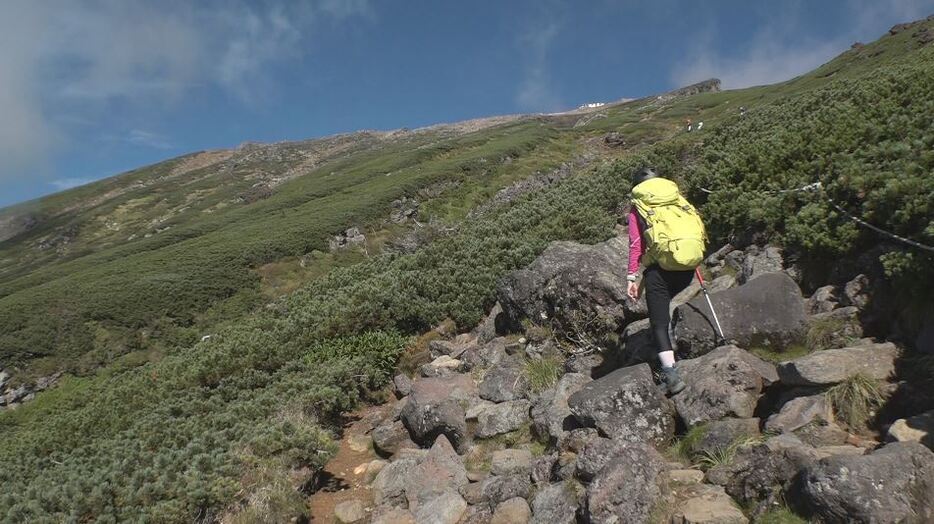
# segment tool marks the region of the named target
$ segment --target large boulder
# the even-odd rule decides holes
[[[576,476],[587,483],[597,476],[604,467],[619,455],[624,453],[630,449],[630,443],[620,440],[614,440],[606,438],[596,438],[585,445],[577,457],[576,466]]]
[[[686,385],[685,389],[674,397],[674,403],[680,416],[689,426],[726,417],[747,418],[752,417],[763,386],[763,376],[774,378],[775,374],[774,366],[735,346],[731,345],[720,347],[712,352],[697,358],[678,362],[677,367]]]
[[[872,379],[883,380],[887,379],[895,372],[895,362],[900,353],[895,345],[887,342],[813,352],[797,359],[781,363],[777,368],[782,384],[792,386],[827,386],[842,382],[857,375],[862,375]]]
[[[417,523],[446,524],[457,524],[465,513],[467,509],[467,502],[454,490],[449,488],[436,495],[430,499],[416,507],[412,512]]]
[[[492,475],[503,476],[518,474],[523,474],[528,476],[532,467],[532,455],[531,451],[524,449],[515,449],[511,448],[507,449],[494,451],[491,458],[491,469],[490,471]]]
[[[524,524],[528,523],[531,517],[531,509],[527,501],[524,498],[516,497],[500,503],[495,508],[490,524]]]
[[[402,420],[415,442],[424,446],[432,445],[438,436],[444,434],[457,449],[462,449],[467,440],[467,429],[465,408],[477,395],[476,385],[469,376],[458,374],[441,378],[424,378],[414,383],[411,394],[401,413]]]
[[[573,524],[577,522],[576,516],[580,502],[580,496],[577,490],[568,482],[560,482],[546,486],[536,492],[531,504],[533,515],[531,522],[535,524]]]
[[[739,501],[765,507],[780,500],[781,495],[794,477],[802,468],[819,458],[814,450],[793,437],[789,437],[782,442],[772,442],[775,438],[771,439],[765,443],[740,446],[730,460],[709,469],[706,474],[707,483],[723,486],[728,494]]]
[[[804,302],[797,284],[785,273],[766,273],[742,286],[709,295],[726,338],[743,347],[768,347],[779,351],[802,341],[807,328]],[[675,310],[673,330],[679,350],[688,355],[701,355],[717,347],[717,337],[713,316],[705,298],[700,295]]]
[[[494,402],[501,402],[520,399],[526,396],[529,391],[529,385],[524,366],[524,362],[516,357],[512,357],[489,369],[484,375],[479,385],[479,394],[481,398]]]
[[[530,402],[524,399],[504,402],[490,406],[479,414],[476,435],[482,439],[517,430],[529,422],[529,414]]]
[[[479,482],[467,485],[461,488],[461,493],[468,502],[473,505],[487,505],[491,510],[500,503],[516,497],[525,498],[529,497],[532,487],[531,481],[528,474],[515,474],[502,476],[494,475],[486,478]]]
[[[678,524],[745,524],[749,522],[743,513],[721,487],[704,484],[697,484],[678,489],[676,496],[673,492],[667,498],[674,499],[671,504],[675,509],[669,521]]]
[[[633,442],[648,442],[659,446],[673,436],[675,425],[672,406],[662,393],[660,388],[654,383],[651,370],[646,363],[617,370],[601,378],[588,383],[570,397],[568,402],[571,412],[583,426],[598,428],[606,437]]]
[[[374,448],[378,453],[385,456],[389,456],[393,455],[401,449],[418,447],[411,441],[408,431],[400,420],[387,420],[372,430],[371,435]]]
[[[661,493],[656,478],[666,468],[666,463],[654,447],[646,444],[629,443],[625,448],[621,449],[611,461],[600,470],[587,489],[585,511],[588,521],[594,523],[638,523],[647,522],[653,508]]]
[[[389,506],[403,504],[406,500],[405,495],[406,488],[409,482],[411,473],[419,463],[421,459],[414,455],[397,458],[381,469],[372,483],[372,490],[376,504]]]
[[[405,487],[405,493],[409,508],[418,516],[419,512],[419,507],[448,491],[457,491],[468,484],[467,473],[462,461],[452,446],[444,435],[440,435],[429,451],[426,457],[413,467]]]
[[[811,424],[829,423],[834,421],[834,416],[831,404],[823,393],[809,395],[804,395],[793,398],[784,403],[778,412],[770,416],[765,423],[765,429],[770,432],[781,433],[790,433]]]
[[[566,436],[567,432],[577,428],[579,424],[572,414],[568,402],[569,398],[591,380],[589,376],[578,373],[565,373],[554,387],[547,390],[537,397],[531,408],[531,416],[535,433],[543,440],[547,440],[550,444],[557,444]]]
[[[606,242],[594,245],[585,245],[563,241],[551,243],[540,256],[527,267],[513,272],[503,278],[497,290],[497,296],[505,314],[517,325],[524,318],[537,323],[553,322],[559,329],[574,333],[584,330],[601,334],[618,332],[630,321],[647,316],[644,298],[635,303],[626,294],[627,283],[626,279],[628,243],[623,237],[617,237]]]
[[[824,522],[842,523],[913,522],[934,522],[934,454],[918,442],[891,443],[868,455],[831,456],[809,467],[801,474],[793,500],[802,505],[804,510]]]

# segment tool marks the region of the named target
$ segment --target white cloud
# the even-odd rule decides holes
[[[716,45],[717,27],[705,26],[691,37],[685,60],[675,63],[670,77],[676,85],[685,85],[712,77],[720,78],[725,88],[739,88],[785,81],[816,68],[845,50],[856,40],[873,40],[881,36],[879,27],[921,18],[934,8],[934,0],[850,0],[847,10],[851,13],[850,20],[841,20],[839,25],[850,28],[841,36],[823,38],[817,37],[801,39],[797,30],[800,13],[793,8],[786,9],[783,16],[774,17],[769,25],[765,27],[738,53],[725,53]]]
[[[116,102],[128,105],[168,105],[180,99],[188,90],[198,86],[217,86],[246,103],[254,103],[257,93],[270,87],[262,82],[269,66],[296,58],[312,50],[311,42],[316,24],[335,23],[354,16],[373,17],[368,0],[324,0],[314,3],[269,0],[264,2],[222,1],[189,2],[182,0],[10,0],[0,5],[0,144],[0,181],[33,170],[65,140],[74,121],[94,121]],[[127,141],[156,148],[168,144],[165,138],[130,132]]]
[[[521,108],[532,111],[554,111],[562,108],[560,97],[554,90],[548,60],[549,51],[560,30],[557,20],[560,20],[560,12],[564,6],[560,1],[545,1],[538,4],[539,12],[534,15],[519,36],[518,43],[522,59],[522,78],[517,88],[516,101]]]

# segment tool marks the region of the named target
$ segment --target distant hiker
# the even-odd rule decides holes
[[[686,128],[687,132],[691,132],[693,129],[692,119],[686,119],[685,124],[686,122]]]
[[[739,109],[739,113],[741,117],[745,116],[746,112],[746,110],[745,106],[740,106]]]
[[[702,128],[704,124],[702,120],[701,122],[699,122],[697,126],[697,130],[700,131]]]
[[[632,174],[632,205],[628,221],[629,241],[628,296],[637,301],[641,291],[645,291],[651,327],[658,345],[658,353],[662,368],[662,377],[670,394],[678,394],[686,386],[674,366],[675,356],[669,334],[670,315],[669,310],[671,299],[689,285],[694,275],[694,270],[703,259],[706,240],[704,225],[697,211],[681,194],[675,182],[661,177],[652,168],[640,168]],[[638,279],[640,263],[645,266],[641,289]]]

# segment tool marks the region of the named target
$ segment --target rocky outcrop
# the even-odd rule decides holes
[[[784,273],[766,273],[742,286],[710,295],[725,337],[742,347],[768,347],[780,351],[791,345],[802,341],[807,327],[802,296],[796,283]],[[718,346],[713,317],[704,297],[699,296],[676,310],[673,330],[679,350],[690,356],[698,356],[710,351]]]
[[[735,346],[723,346],[710,353],[694,359],[679,361],[677,367],[686,385],[685,390],[674,397],[674,403],[679,415],[689,426],[726,417],[747,418],[752,417],[763,386],[763,376],[775,378],[774,366]]]
[[[861,375],[871,379],[882,380],[888,379],[895,372],[895,361],[900,354],[898,348],[893,343],[880,343],[814,352],[806,356],[780,364],[778,370],[781,382],[790,386],[826,386],[842,382],[857,375]]]
[[[578,391],[587,383],[591,381],[591,377],[578,373],[567,373],[561,377],[555,387],[549,389],[538,396],[532,406],[531,415],[534,430],[541,439],[556,444],[563,440],[567,433],[580,425],[571,412],[568,402],[569,397]]]
[[[454,375],[446,378],[426,378],[416,382],[401,415],[402,420],[415,442],[424,445],[435,440],[440,435],[445,435],[457,449],[461,449],[465,444],[468,437],[467,432],[465,406],[471,398],[477,396],[476,385],[468,375]]]
[[[917,442],[889,444],[869,455],[829,457],[806,468],[794,493],[804,510],[825,522],[853,522],[864,523],[887,522],[934,522],[934,453]]]
[[[627,443],[616,455],[613,459],[601,469],[587,488],[585,503],[585,514],[590,523],[615,523],[619,522],[636,523],[647,522],[650,514],[661,493],[656,480],[665,467],[665,462],[655,449],[650,445],[635,443]]]
[[[621,331],[627,323],[646,316],[644,299],[634,303],[626,294],[626,274],[628,245],[623,237],[616,237],[606,242],[590,246],[567,242],[554,242],[530,265],[507,275],[498,286],[497,295],[505,313],[516,326],[524,318],[536,323],[551,323],[557,328],[570,334],[585,333],[607,334]]]
[[[615,371],[599,379],[588,383],[570,397],[568,402],[571,412],[582,426],[598,428],[606,437],[633,442],[647,442],[660,445],[670,439],[674,432],[673,407],[653,381],[651,370],[647,364],[640,364]]]

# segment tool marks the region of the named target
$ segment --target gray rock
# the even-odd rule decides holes
[[[790,433],[811,423],[834,422],[832,407],[823,393],[813,395],[799,396],[784,403],[779,411],[768,418],[765,424],[765,429],[772,432],[783,433]]]
[[[770,246],[760,249],[756,246],[750,246],[746,251],[746,255],[739,273],[736,280],[742,285],[765,274],[781,272],[783,269],[783,262],[782,251],[779,247]]]
[[[807,312],[812,315],[822,313],[826,313],[831,311],[838,307],[839,303],[836,286],[828,285],[817,289],[807,301]]]
[[[934,453],[917,442],[890,443],[869,455],[830,457],[808,467],[802,474],[793,498],[811,514],[824,522],[852,522],[865,523],[888,522],[934,522]]]
[[[573,524],[577,523],[576,516],[580,503],[580,499],[578,493],[571,483],[565,482],[558,482],[544,487],[536,492],[531,504],[533,515],[531,523],[536,524]]]
[[[889,442],[919,442],[925,445],[930,449],[934,449],[934,410],[907,418],[896,420],[888,429],[886,437]]]
[[[497,296],[505,313],[515,324],[526,318],[539,324],[547,320],[560,330],[575,333],[583,330],[598,336],[617,332],[634,319],[644,318],[647,313],[643,299],[634,303],[626,294],[626,275],[628,243],[625,238],[617,237],[606,242],[591,246],[568,242],[554,242],[534,261],[526,268],[511,273],[502,280],[497,290]]]
[[[503,311],[501,305],[497,302],[493,307],[485,318],[473,331],[474,336],[479,344],[484,344],[492,340],[499,334],[505,334],[498,331],[505,326],[501,325],[503,321],[498,319],[502,316]]]
[[[515,358],[511,358],[488,370],[484,375],[479,385],[479,393],[481,398],[494,402],[501,402],[520,399],[526,397],[529,391],[529,385],[525,370],[523,360]]]
[[[714,454],[721,452],[737,442],[759,435],[759,418],[727,418],[710,422],[700,440],[693,447],[692,452]]]
[[[762,370],[773,369],[770,365],[736,346],[722,346],[712,352],[697,358],[678,362],[677,367],[686,385],[685,390],[672,398],[679,414],[689,426],[726,417],[751,418],[763,387]]]
[[[375,502],[380,505],[397,505],[405,502],[405,490],[414,467],[420,462],[420,458],[413,455],[398,458],[386,466],[376,475],[372,487]]]
[[[438,435],[444,434],[458,450],[466,444],[467,432],[465,406],[470,404],[470,399],[477,397],[476,386],[471,378],[465,375],[453,375],[445,378],[426,378],[415,382],[412,393],[402,411],[401,417],[413,440],[422,445],[433,444]]]
[[[708,293],[715,293],[731,289],[737,285],[737,280],[735,276],[731,275],[722,275],[717,277],[707,285],[708,289]]]
[[[393,383],[396,396],[400,399],[410,394],[412,390],[413,384],[412,380],[407,375],[400,373],[393,378]]]
[[[505,402],[491,406],[479,414],[476,435],[482,439],[517,430],[529,421],[529,414],[530,402],[525,399]]]
[[[484,344],[466,349],[459,357],[467,369],[482,369],[491,368],[499,365],[509,357],[506,351],[506,339],[502,337],[497,337]]]
[[[558,453],[553,453],[538,457],[533,460],[531,472],[531,479],[534,484],[547,484],[553,480],[552,470],[558,459]]]
[[[342,524],[352,524],[362,522],[367,516],[362,501],[355,499],[340,502],[335,506],[334,513],[334,517],[337,523]]]
[[[725,492],[721,486],[697,485],[689,489],[682,495],[682,499],[677,503],[677,509],[669,521],[674,524],[745,524],[749,522],[747,518],[734,502]]]
[[[786,486],[800,469],[818,458],[814,450],[797,441],[793,444],[779,446],[775,443],[769,444],[773,438],[766,443],[742,446],[737,449],[731,461],[711,467],[706,473],[706,482],[713,484],[723,486],[729,495],[743,503],[756,503],[767,508],[769,504],[779,501]]]
[[[589,376],[578,373],[565,373],[554,387],[545,391],[537,397],[531,408],[531,417],[536,435],[552,444],[557,444],[566,436],[567,432],[580,426],[577,421],[571,413],[568,403],[570,396],[580,390],[584,385],[592,380]]]
[[[743,347],[769,347],[779,351],[802,341],[806,331],[806,320],[804,312],[804,302],[797,284],[784,273],[766,273],[742,286],[710,295],[726,338]],[[679,350],[685,354],[693,356],[704,354],[718,346],[712,315],[704,297],[698,296],[675,311],[673,330]]]
[[[892,343],[881,343],[876,344],[818,351],[791,361],[781,363],[777,369],[782,383],[791,386],[826,386],[842,382],[858,374],[874,379],[881,380],[887,379],[895,372],[895,361],[899,355],[899,349]]]
[[[565,451],[558,454],[558,458],[553,468],[553,477],[560,480],[568,480],[574,477],[577,467],[577,454],[569,451]]]
[[[492,510],[486,505],[468,505],[467,510],[459,523],[460,524],[490,524],[493,514]]]
[[[467,503],[454,489],[447,489],[420,504],[412,511],[416,522],[420,524],[457,524],[461,519],[467,509]]]
[[[562,441],[563,448],[574,452],[579,453],[591,442],[599,438],[601,438],[599,432],[596,428],[577,428],[567,433],[566,438]]]
[[[798,429],[793,433],[805,444],[818,448],[838,447],[848,442],[850,434],[837,424],[832,422],[814,422]]]
[[[402,422],[398,420],[389,420],[376,427],[371,433],[374,447],[377,452],[385,456],[390,456],[395,454],[399,449],[406,448],[417,447],[410,438],[407,430]]]
[[[468,407],[465,412],[465,416],[467,420],[476,420],[483,411],[490,407],[496,403],[485,400],[479,399],[477,401],[469,406]]]
[[[528,523],[531,518],[531,508],[526,500],[522,498],[517,497],[502,502],[496,506],[491,522],[491,524],[523,524]]]
[[[625,441],[602,438],[597,438],[586,445],[577,457],[576,466],[576,475],[582,480],[586,482],[590,481],[610,462],[619,455],[629,449],[629,443]]]
[[[622,449],[597,475],[587,488],[585,514],[591,523],[638,523],[647,522],[653,507],[661,493],[656,481],[658,476],[665,468],[665,461],[652,446],[646,444],[630,443],[627,447]]]
[[[642,319],[627,325],[623,332],[623,353],[620,359],[621,366],[629,366],[641,363],[648,363],[653,362],[657,359],[658,345],[654,337],[651,327],[649,319]]]
[[[844,285],[843,294],[841,298],[841,304],[844,306],[854,306],[861,310],[866,308],[870,301],[871,285],[869,277],[863,273],[855,277]]]
[[[461,493],[468,502],[473,505],[485,504],[492,509],[498,504],[515,497],[528,498],[531,493],[531,480],[527,474],[517,474],[519,475],[490,476],[479,482],[465,486],[461,489]]]
[[[532,454],[529,450],[521,449],[506,449],[502,450],[494,451],[491,458],[491,474],[500,476],[518,474],[528,475],[532,467]]]
[[[426,457],[413,467],[405,487],[405,494],[409,508],[419,515],[418,507],[449,490],[457,491],[468,484],[467,473],[462,461],[452,446],[444,435],[440,435],[429,451]]]
[[[659,445],[669,440],[674,434],[673,407],[654,383],[651,371],[646,363],[617,370],[599,379],[586,384],[569,398],[568,402],[571,412],[583,426],[596,427],[605,435],[611,438],[635,442],[648,442]]]
[[[862,337],[863,331],[859,316],[859,309],[854,306],[848,306],[827,312],[815,314],[808,319],[809,329],[809,343],[817,345],[816,349],[840,348],[851,344]]]
[[[406,509],[398,508],[379,508],[377,512],[374,513],[372,524],[416,524],[414,515]]]

